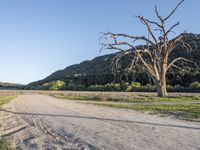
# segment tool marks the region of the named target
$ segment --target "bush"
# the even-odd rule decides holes
[[[134,88],[135,87],[141,87],[141,84],[138,82],[132,82],[131,86]]]
[[[87,88],[89,91],[103,91],[103,85],[92,85]]]
[[[168,86],[167,91],[170,92],[187,92],[188,90],[188,88],[186,87],[184,87],[178,84],[179,85],[172,86]]]
[[[121,85],[118,83],[109,83],[105,85],[104,88],[105,91],[121,91]]]
[[[89,91],[121,91],[121,85],[118,83],[107,83],[109,84],[101,85],[92,85],[87,88]]]
[[[200,84],[197,80],[196,82],[191,83],[189,87],[193,89],[196,89],[200,88]]]
[[[130,92],[135,90],[136,89],[140,88],[141,86],[142,85],[138,82],[132,82],[131,85],[128,85],[125,90],[126,92]]]
[[[126,91],[126,90],[130,84],[127,82],[126,82],[122,84],[121,87],[122,91]]]
[[[127,92],[133,91],[131,90],[133,89],[132,85],[128,85],[130,86],[126,86],[128,87],[124,90]]]
[[[56,81],[51,81],[53,82],[43,84],[42,88],[43,86],[43,90],[60,90],[65,84],[65,82],[63,81],[58,80]],[[41,87],[40,88],[41,90]]]
[[[133,87],[131,91],[134,92],[156,92],[156,87],[154,85],[148,84],[143,86],[136,85],[138,86]]]

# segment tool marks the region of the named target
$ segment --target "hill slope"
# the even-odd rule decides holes
[[[56,80],[64,80],[67,78],[69,78],[81,76],[90,76],[92,75],[97,76],[107,74],[112,74],[110,67],[111,61],[111,59],[116,55],[114,54],[107,54],[109,55],[100,56],[95,58],[91,60],[89,60],[82,62],[79,64],[72,65],[62,70],[57,71],[53,73],[49,76],[42,80],[31,83],[29,84],[32,85],[40,85],[46,83],[44,82],[48,82]]]
[[[112,59],[116,54],[110,54],[98,57],[97,57],[92,60],[89,61],[85,61],[79,64],[72,65],[62,70],[57,71],[49,76],[42,80],[31,83],[29,84],[33,86],[40,85],[44,84],[44,83],[56,80],[62,80],[66,82],[67,83],[74,83],[90,85],[93,84],[104,84],[108,82],[113,82],[115,79],[111,71],[110,67]],[[175,70],[168,73],[168,82],[172,85],[176,84],[180,84],[186,86],[190,83],[194,81],[200,81],[200,70],[195,68],[194,65],[188,64],[190,65],[181,64],[182,69],[184,70]],[[199,62],[200,54],[200,34],[190,34],[192,33],[186,35],[188,35],[188,42],[192,42],[192,40],[195,41],[198,47],[197,49],[191,52],[188,52],[182,48],[180,47],[176,49],[182,49],[180,50],[175,50],[174,55],[173,53],[171,57],[180,56],[186,57],[197,62]],[[145,84],[149,81],[148,80],[143,74],[142,76],[139,76],[137,80],[142,83]],[[128,80],[130,79],[129,77]]]
[[[0,88],[1,90],[8,89],[17,89],[22,86],[24,86],[22,84],[18,84],[5,82],[0,82]]]

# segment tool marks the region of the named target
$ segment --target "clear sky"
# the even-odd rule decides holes
[[[145,35],[146,33],[143,27],[133,15],[143,15],[154,19],[153,9],[156,3],[157,5],[163,15],[166,15],[177,4],[178,0],[0,0],[0,81],[4,82],[27,83],[37,80],[42,79],[53,72],[66,67],[72,64],[79,63],[84,60],[87,60],[106,53],[109,51],[99,52],[100,47],[99,42],[100,32],[106,31],[130,33],[133,33],[137,35]],[[177,29],[177,33],[187,30],[189,32],[200,33],[200,7],[200,0],[186,0],[171,19],[170,23],[175,23],[178,19],[181,24]]]

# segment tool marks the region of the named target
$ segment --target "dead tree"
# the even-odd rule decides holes
[[[103,33],[102,38],[103,39],[102,43],[102,49],[113,49],[119,51],[116,56],[113,60],[113,68],[117,68],[119,60],[126,55],[132,55],[132,61],[129,67],[130,71],[136,64],[140,63],[152,79],[156,87],[158,95],[162,97],[167,96],[166,83],[166,72],[172,67],[181,68],[177,64],[178,61],[182,61],[191,62],[191,61],[187,59],[182,57],[178,57],[172,60],[168,60],[170,55],[177,47],[182,46],[188,50],[192,50],[191,45],[187,42],[187,35],[183,33],[171,40],[169,38],[169,34],[174,33],[173,29],[179,25],[179,22],[175,23],[175,24],[168,28],[166,27],[166,23],[171,16],[175,13],[177,9],[185,0],[181,0],[178,4],[170,13],[167,17],[162,17],[159,12],[155,5],[155,13],[158,21],[153,21],[146,18],[142,16],[136,16],[139,20],[146,28],[148,32],[148,37],[142,36],[135,36],[121,33],[117,34],[109,32]],[[143,42],[143,46],[134,46],[134,43],[137,41]]]

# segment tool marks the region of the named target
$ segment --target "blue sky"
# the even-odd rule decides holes
[[[152,19],[155,19],[155,15],[153,14],[155,3],[163,15],[167,15],[170,10],[179,2],[175,0],[93,0],[0,0],[0,70],[0,81],[4,82],[27,83],[37,80],[42,79],[56,70],[63,69],[71,64],[80,63],[81,61],[91,59],[97,56],[110,52],[106,51],[99,53],[100,46],[99,43],[100,32],[107,31],[128,33],[138,35],[145,35],[146,33],[143,27],[133,15],[143,15]],[[181,24],[177,29],[177,33],[180,33],[185,30],[195,33],[200,33],[200,26],[199,13],[200,0],[186,0],[169,22],[170,23],[175,23],[178,19]]]

